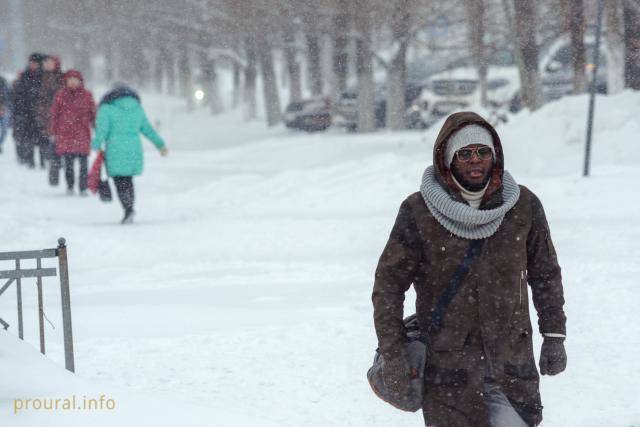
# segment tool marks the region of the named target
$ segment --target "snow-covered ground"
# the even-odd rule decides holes
[[[54,247],[59,236],[68,238],[77,375],[63,373],[59,292],[55,281],[46,281],[45,308],[55,330],[46,324],[49,360],[37,355],[37,314],[34,289],[25,286],[26,344],[0,332],[0,425],[174,425],[195,426],[422,426],[421,414],[400,413],[374,397],[365,376],[376,345],[370,298],[374,269],[402,199],[417,189],[423,169],[430,163],[436,131],[350,135],[334,132],[312,135],[292,133],[282,128],[266,130],[261,122],[245,124],[239,111],[212,118],[205,110],[186,114],[178,101],[151,96],[142,99],[171,149],[169,157],[161,159],[148,143],[145,175],[136,180],[138,217],[135,226],[120,227],[121,210],[117,202],[105,205],[94,198],[67,197],[62,189],[47,186],[45,172],[24,170],[15,163],[11,140],[0,158],[0,251]],[[574,97],[549,105],[534,114],[523,112],[498,129],[504,140],[507,167],[519,182],[530,187],[543,200],[563,270],[568,314],[568,370],[558,377],[541,379],[546,427],[640,425],[640,364],[638,265],[640,233],[640,201],[637,196],[640,93],[627,92],[598,100],[592,178],[581,178],[587,97]],[[117,399],[117,410],[96,412],[26,411],[13,415],[13,398],[64,397],[73,394],[93,398],[104,394]],[[13,325],[8,332],[15,334],[15,290],[0,295],[0,316]]]

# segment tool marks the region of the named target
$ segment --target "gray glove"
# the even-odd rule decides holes
[[[541,349],[540,359],[539,363],[540,367],[540,373],[543,375],[556,375],[564,371],[567,365],[567,357],[564,345],[565,338],[545,337]]]
[[[406,396],[410,391],[411,386],[410,381],[412,377],[412,372],[406,356],[399,356],[385,361],[383,372],[384,374],[383,380],[389,391],[390,391],[394,394],[401,396]]]

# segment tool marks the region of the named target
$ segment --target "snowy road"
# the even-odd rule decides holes
[[[356,136],[331,133],[324,135],[298,135],[281,130],[265,131],[258,124],[245,126],[235,114],[212,120],[202,111],[191,116],[176,114],[177,108],[153,98],[149,107],[173,150],[165,160],[147,146],[145,175],[136,180],[138,222],[130,228],[117,225],[122,212],[116,202],[102,205],[96,198],[66,197],[64,190],[47,187],[45,172],[25,170],[16,166],[10,140],[0,160],[0,251],[54,246],[59,235],[69,241],[77,374],[83,379],[155,397],[243,414],[257,425],[304,426],[421,426],[421,414],[398,413],[375,398],[364,378],[376,344],[370,300],[373,271],[402,199],[416,189],[423,169],[430,163],[434,132]],[[640,231],[640,201],[637,197],[637,136],[640,132],[640,95],[627,93],[604,101],[610,120],[597,124],[594,177],[581,180],[584,97],[553,104],[532,116],[523,113],[502,129],[508,168],[519,182],[537,192],[545,206],[563,270],[567,303],[569,368],[562,376],[542,379],[545,426],[628,426],[640,424],[640,366],[635,358],[640,354],[638,270]],[[57,329],[46,328],[52,359],[62,361],[56,287],[51,285],[44,298],[52,304],[47,314]],[[36,346],[36,316],[31,295],[27,309],[33,314],[27,325],[27,340]],[[223,416],[192,425],[240,425]],[[0,297],[0,313],[13,313],[13,300]],[[0,425],[12,420],[0,410]]]

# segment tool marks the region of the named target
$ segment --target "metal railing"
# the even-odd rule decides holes
[[[59,238],[57,248],[32,251],[10,252],[0,252],[0,261],[15,261],[15,268],[11,270],[0,271],[0,280],[9,279],[0,289],[0,296],[14,283],[16,284],[17,304],[18,334],[20,339],[24,339],[23,309],[22,296],[22,279],[35,278],[37,289],[40,348],[41,353],[45,355],[44,310],[42,284],[43,277],[54,277],[58,276],[56,268],[42,268],[42,259],[58,258],[61,298],[64,343],[65,365],[67,370],[74,372],[74,359],[72,329],[69,284],[69,277],[66,242],[64,238]],[[36,269],[22,268],[20,263],[25,260],[36,260]],[[10,325],[0,318],[0,325],[6,330]]]

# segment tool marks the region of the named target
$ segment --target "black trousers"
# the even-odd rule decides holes
[[[46,161],[50,159],[50,142],[48,137],[39,134],[27,133],[22,135],[20,139],[16,141],[17,145],[18,157],[21,162],[31,167],[35,167],[36,163],[36,149],[39,149],[40,159],[40,166],[44,168]]]
[[[19,161],[24,164],[31,167],[35,167],[35,147],[38,143],[39,139],[39,135],[27,134],[23,134],[25,135],[20,135],[19,139],[16,139],[17,152]]]
[[[127,177],[113,177],[115,185],[118,195],[120,201],[126,213],[133,211],[134,202],[135,198],[133,181],[133,177],[129,176]]]
[[[67,184],[67,188],[73,189],[75,182],[75,176],[74,167],[75,159],[78,159],[80,165],[79,180],[79,187],[80,191],[85,191],[87,188],[88,162],[88,156],[81,154],[68,154],[63,156],[65,169],[65,176]],[[59,169],[59,158],[52,160],[56,163],[55,167]],[[54,167],[52,164],[52,170]]]

